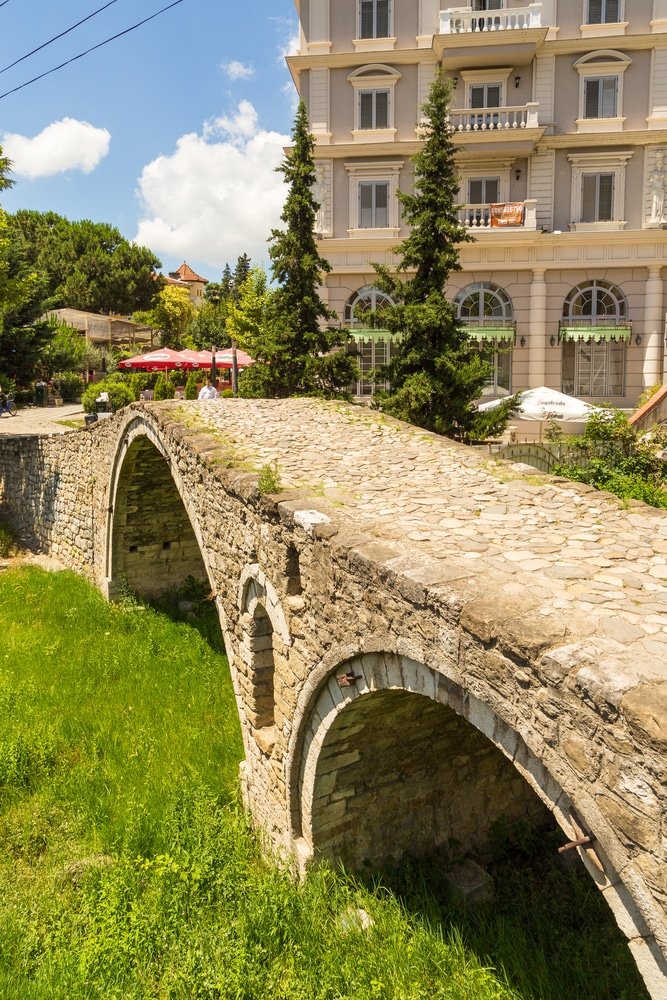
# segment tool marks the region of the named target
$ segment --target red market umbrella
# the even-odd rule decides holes
[[[186,359],[193,367],[206,368],[211,368],[213,364],[213,355],[211,351],[200,351],[184,350],[180,352],[181,358]],[[233,367],[232,356],[232,348],[218,350],[215,355],[215,359],[216,367],[230,369]],[[236,351],[238,368],[242,369],[250,365],[254,364],[254,360],[245,352],[237,348]]]
[[[180,353],[168,348],[164,348],[127,359],[118,363],[118,368],[122,370],[133,370],[164,371],[174,369],[185,369],[195,367],[192,363],[187,361]]]

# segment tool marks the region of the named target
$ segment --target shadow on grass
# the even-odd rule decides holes
[[[559,828],[538,832],[527,822],[512,825],[498,824],[491,830],[490,859],[485,866],[493,881],[494,895],[486,902],[469,905],[452,891],[447,875],[452,863],[463,859],[453,851],[443,851],[424,859],[405,858],[398,864],[387,864],[381,871],[367,874],[361,880],[376,890],[390,890],[412,918],[424,921],[439,936],[459,935],[465,947],[475,953],[481,962],[492,966],[521,1000],[648,1000],[648,995],[625,940],[609,908],[574,852],[560,857],[556,848],[565,841]]]
[[[142,598],[142,602],[174,621],[185,623],[198,631],[215,652],[226,655],[223,637],[215,601],[208,584],[197,580],[190,575],[181,587],[166,592],[158,598]]]

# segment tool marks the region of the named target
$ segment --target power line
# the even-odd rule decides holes
[[[12,68],[23,61],[69,33],[118,1],[116,0],[109,0],[109,2],[78,22],[14,61],[0,70],[0,74]],[[0,4],[1,7],[10,0],[4,0]]]
[[[44,72],[20,85],[0,95],[0,100],[17,92],[51,74],[80,59],[88,54],[121,37],[152,20],[163,13],[184,1],[182,0],[174,0],[174,1],[143,20],[93,46],[53,68]],[[4,4],[9,0],[3,0]]]

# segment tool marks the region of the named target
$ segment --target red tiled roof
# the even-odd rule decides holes
[[[197,282],[208,283],[208,279],[200,276],[189,267],[185,261],[175,272],[170,272],[169,276],[187,282]]]

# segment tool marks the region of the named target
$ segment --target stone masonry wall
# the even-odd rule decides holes
[[[232,669],[245,743],[244,782],[249,809],[271,844],[301,857],[345,851],[358,821],[382,830],[382,850],[403,845],[414,832],[411,802],[435,817],[439,792],[450,795],[452,808],[430,822],[434,840],[457,829],[470,836],[483,820],[511,808],[518,773],[573,839],[588,830],[596,836],[594,847],[582,851],[583,860],[617,916],[654,998],[662,995],[667,945],[667,872],[664,822],[667,706],[666,631],[667,517],[640,507],[625,511],[616,499],[547,478],[536,484],[509,467],[499,476],[472,452],[368,412],[310,400],[136,405],[93,430],[50,438],[0,440],[0,505],[27,538],[112,593],[126,567],[114,546],[126,527],[121,496],[133,496],[134,527],[149,523],[157,541],[173,531],[159,512],[175,510],[167,495],[176,486],[216,597]],[[143,512],[134,442],[156,449],[168,474]],[[143,550],[137,586],[163,572],[164,549],[157,543]],[[275,496],[259,495],[257,470],[277,460],[285,489]],[[408,745],[399,794],[372,794],[390,787],[401,736]],[[441,703],[415,713],[412,695]],[[376,777],[363,739],[382,759]],[[271,671],[263,622],[272,622]],[[393,744],[381,719],[398,720]],[[338,766],[324,761],[338,743]],[[455,757],[451,740],[469,748]]]

